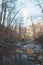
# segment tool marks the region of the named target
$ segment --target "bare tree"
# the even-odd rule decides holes
[[[3,0],[2,5],[2,12],[1,16],[3,16],[3,25],[5,25],[5,21],[6,13],[7,3],[8,2]],[[4,16],[3,14],[4,12]]]
[[[35,33],[35,31],[33,21],[32,17],[31,15],[31,19],[33,31],[34,35],[34,40],[36,38]]]
[[[14,13],[14,16],[11,21],[8,25],[9,27],[13,21],[18,13],[19,13],[20,10],[19,9],[16,13],[15,15]]]
[[[39,7],[41,8],[43,14],[43,8],[39,2],[38,0],[35,1],[37,2]],[[41,0],[41,1],[42,1],[43,0]]]
[[[13,9],[14,8],[10,8],[10,10],[6,18],[7,26],[11,21],[11,16]],[[9,20],[9,18],[10,18],[10,19]]]

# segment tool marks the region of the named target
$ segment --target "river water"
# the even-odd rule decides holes
[[[15,55],[14,54],[10,54],[11,55],[5,56],[4,54],[0,59],[0,65],[35,65],[35,62],[33,60],[28,60],[28,58],[27,55],[23,53],[23,54],[18,54],[18,53]],[[27,48],[30,48],[34,50],[37,51],[37,52],[41,50],[41,46],[33,43],[32,44],[22,45],[19,46],[21,49],[23,49],[23,50]],[[1,48],[0,51],[1,51],[1,49],[3,48],[4,49],[3,47],[2,48],[0,47]],[[6,45],[6,47],[9,47]],[[3,45],[2,45],[3,46]],[[3,53],[3,52],[2,52]],[[38,65],[38,64],[37,65]]]
[[[15,55],[17,56],[12,55],[7,57],[3,56],[2,65],[5,64],[3,65],[8,65],[6,64],[11,65],[35,65],[34,62],[35,61],[32,61],[28,60],[26,55],[24,54],[17,55],[19,54]]]

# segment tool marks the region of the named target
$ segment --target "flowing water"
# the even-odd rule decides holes
[[[2,53],[0,55],[1,58],[0,58],[0,65],[35,65],[35,62],[33,60],[28,60],[28,58],[27,55],[23,53],[23,54],[19,54],[17,53],[16,55],[15,54],[10,54],[6,56],[5,55],[3,55],[3,51],[5,51],[6,47],[8,48],[8,45],[4,45],[2,44],[2,47],[1,47],[1,43],[0,43],[0,52]],[[35,43],[27,44],[27,45],[21,45],[19,46],[22,50],[25,50],[26,48],[30,48],[36,51],[40,51],[41,50],[41,46],[40,45],[34,44]],[[9,43],[9,45],[11,44]],[[12,45],[11,45],[12,46]],[[5,47],[4,46],[5,46]],[[3,47],[4,47],[4,48]],[[37,65],[38,65],[38,64]]]

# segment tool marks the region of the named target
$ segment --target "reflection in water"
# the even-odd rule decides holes
[[[27,55],[23,53],[21,54],[22,53],[18,53],[16,54],[11,54],[7,56],[6,56],[2,54],[0,59],[1,61],[0,60],[0,65],[35,65],[34,61],[33,60],[29,60]],[[42,48],[41,47],[40,45],[32,44],[28,44],[23,46],[20,45],[21,49],[23,49],[23,50],[27,48],[31,48],[37,51],[38,51]],[[12,45],[11,44],[11,46],[12,46]],[[2,49],[2,48],[1,47],[1,49]],[[3,52],[2,51],[2,53],[3,53]]]
[[[29,60],[27,60],[27,56],[24,54],[17,54],[16,56],[12,55],[11,54],[11,58],[10,56],[8,57],[3,56],[2,64],[3,63],[5,65],[5,64],[8,65],[6,64],[10,65],[8,64],[13,65],[15,64],[16,65],[22,64],[21,65],[25,64],[26,65],[34,65],[34,62]]]

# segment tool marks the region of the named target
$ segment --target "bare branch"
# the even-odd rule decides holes
[[[6,19],[8,20],[9,17],[13,10],[13,9],[12,7]]]
[[[12,19],[8,26],[10,26],[13,21],[18,13],[19,13],[20,10],[18,10]]]
[[[36,1],[41,9],[43,10],[42,6],[41,5],[38,1],[39,0],[36,0]]]

